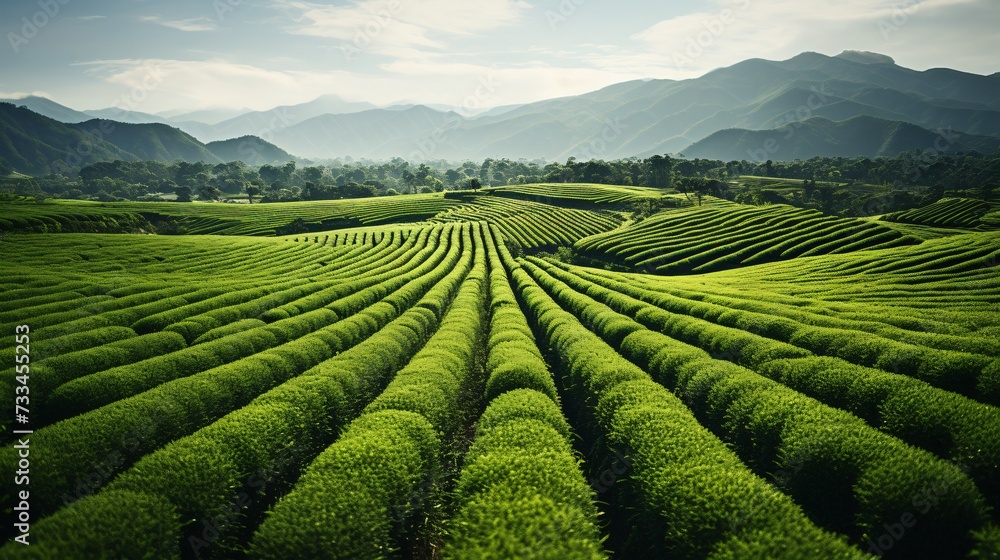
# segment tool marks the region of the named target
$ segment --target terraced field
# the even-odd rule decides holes
[[[322,229],[426,220],[458,204],[438,194],[284,203],[279,204],[167,203],[103,203],[68,200],[53,201],[42,204],[27,203],[0,205],[0,231],[24,233],[93,232],[118,232],[102,225],[108,224],[138,227],[170,221],[170,233],[182,233],[194,235],[249,235],[274,236],[277,230],[297,219]]]
[[[924,207],[908,211],[892,213],[883,217],[884,220],[898,222],[939,227],[955,227],[974,228],[995,227],[992,218],[984,221],[983,219],[991,210],[991,205],[985,201],[963,198],[945,198]]]
[[[517,185],[487,189],[486,192],[499,196],[563,206],[576,206],[591,207],[595,205],[613,205],[622,206],[648,199],[656,199],[662,196],[659,190],[645,187],[610,187],[605,185],[562,183],[555,184],[543,184]]]
[[[3,486],[3,515],[13,520],[20,490],[30,489],[30,547],[11,541],[0,549],[3,558],[455,558],[715,558],[991,558],[1000,552],[1000,273],[1000,232],[975,232],[919,241],[874,224],[775,207],[755,208],[724,204],[667,211],[617,230],[611,215],[494,196],[476,196],[427,222],[271,237],[92,234],[10,234],[0,237],[2,359],[16,363],[16,325],[30,327],[30,375],[7,367],[0,381],[5,396],[30,395],[30,486]],[[656,242],[655,232],[675,232],[660,248],[691,241],[732,243],[691,268],[725,259],[717,272],[676,276],[621,273],[509,253],[505,237],[527,247],[561,243]],[[0,471],[14,474],[21,460],[13,416],[4,416]],[[840,227],[839,245],[828,246],[825,232]],[[6,538],[22,534],[12,522],[3,524]],[[893,238],[856,246],[889,231]]]
[[[499,225],[504,233],[527,247],[550,245],[571,245],[577,238],[616,228],[622,221],[622,217],[610,211],[613,205],[594,202],[591,210],[572,209],[546,204],[492,196],[470,196],[460,199],[443,197],[441,193],[392,197],[250,205],[214,203],[101,203],[66,200],[51,201],[43,204],[23,203],[0,205],[0,232],[17,233],[58,233],[62,232],[113,233],[144,233],[152,231],[168,234],[278,236],[296,220],[302,220],[304,226],[315,232],[391,223],[487,220]]]
[[[638,223],[576,241],[575,248],[583,254],[598,259],[625,264],[638,270],[663,274],[698,273],[800,257],[896,247],[920,241],[879,224],[856,219],[828,216],[814,210],[800,209],[785,205],[771,205],[760,207],[746,206],[711,198],[707,205],[661,212]]]
[[[513,240],[526,248],[561,245],[570,246],[576,239],[612,230],[625,220],[621,216],[608,210],[601,212],[563,208],[542,203],[518,200],[495,196],[477,196],[469,199],[471,202],[440,213],[430,221],[436,222],[471,221],[485,221],[497,225],[504,236]]]

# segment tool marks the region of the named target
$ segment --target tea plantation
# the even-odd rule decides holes
[[[896,216],[921,237],[879,223],[777,205],[754,207],[707,198],[705,205],[670,208],[633,222],[626,204],[661,196],[651,189],[578,185],[506,187],[453,197],[419,195],[331,202],[246,205],[158,203],[9,203],[0,208],[2,394],[12,405],[17,395],[30,395],[30,422],[21,426],[11,412],[1,417],[0,471],[13,478],[24,456],[20,438],[30,438],[30,485],[3,485],[3,558],[496,559],[682,558],[687,559],[929,559],[998,558],[1000,550],[1000,232],[981,230],[958,203]],[[18,324],[30,328],[30,375],[16,369]],[[30,502],[30,547],[14,540],[21,503]],[[157,222],[182,227],[189,235],[150,235]],[[307,232],[282,229],[299,217]]]

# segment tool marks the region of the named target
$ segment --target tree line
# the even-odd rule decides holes
[[[853,184],[880,185],[895,191],[900,204],[913,202],[903,194],[912,186],[928,187],[931,195],[939,198],[949,191],[991,199],[1000,178],[1000,157],[978,153],[928,154],[915,151],[891,158],[816,158],[786,162],[725,161],[705,159],[680,159],[665,155],[637,158],[580,161],[570,157],[565,163],[490,158],[480,162],[451,163],[443,160],[415,164],[400,158],[380,162],[340,160],[324,165],[301,165],[293,160],[282,165],[248,166],[240,161],[217,164],[181,162],[99,162],[81,168],[76,176],[53,175],[28,179],[7,178],[11,167],[0,160],[0,189],[24,194],[105,201],[175,199],[180,201],[240,198],[254,203],[367,197],[532,183],[597,183],[671,188],[696,195],[707,194],[758,204],[785,202],[840,213],[858,213],[856,196],[845,194]],[[805,180],[804,188],[798,199],[762,188],[730,193],[730,180],[743,175]]]

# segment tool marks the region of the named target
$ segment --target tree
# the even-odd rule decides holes
[[[995,180],[982,183],[979,188],[979,195],[983,200],[988,202],[992,200],[998,186],[996,180]]]
[[[251,205],[252,203],[253,197],[259,195],[262,189],[254,185],[250,184],[245,187],[245,191],[248,196],[248,200]]]
[[[199,193],[199,198],[206,201],[210,200],[212,201],[216,201],[220,199],[223,193],[217,188],[211,185],[205,185],[200,188]]]
[[[295,219],[287,225],[281,227],[275,228],[276,235],[291,235],[311,232],[310,231],[310,227],[302,217]]]
[[[482,186],[480,179],[475,177],[472,177],[467,180],[466,184],[466,188],[479,192],[478,191]]]
[[[308,182],[316,183],[320,183],[322,179],[324,170],[322,167],[311,166],[305,167],[302,171],[302,175],[304,179]]]
[[[650,166],[652,186],[660,188],[666,188],[671,186],[671,181],[674,164],[669,156],[654,155],[647,160]]]
[[[454,169],[448,169],[445,173],[445,177],[449,185],[457,185],[463,176],[460,172]]]
[[[183,185],[175,188],[174,190],[177,196],[177,202],[192,202],[192,190],[189,186]]]

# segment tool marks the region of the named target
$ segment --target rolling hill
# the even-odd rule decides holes
[[[224,162],[241,161],[252,167],[258,167],[266,164],[279,165],[296,159],[295,157],[275,145],[255,136],[248,136],[212,142],[205,145],[206,149]]]
[[[70,126],[78,130],[88,132],[107,141],[145,161],[168,161],[181,160],[191,163],[201,161],[214,164],[223,161],[209,150],[201,142],[176,128],[163,124],[156,123],[144,124],[134,124],[96,119]]]
[[[0,156],[6,159],[19,172],[35,175],[62,172],[70,167],[102,161],[122,160],[135,161],[139,158],[109,142],[55,120],[38,114],[28,109],[0,102]]]
[[[25,107],[18,107],[8,103],[0,103],[0,156],[6,159],[16,171],[30,175],[43,175],[51,173],[68,172],[70,168],[84,166],[95,162],[120,160],[133,161],[148,160],[166,162],[176,161],[218,163],[242,160],[248,164],[258,166],[267,163],[285,163],[297,158],[258,137],[249,136],[216,142],[208,146],[180,130],[164,124],[132,124],[96,119],[73,124],[67,124],[39,114]]]

